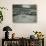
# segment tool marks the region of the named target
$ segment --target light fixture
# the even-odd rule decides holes
[[[7,26],[3,28],[3,31],[6,31],[5,34],[5,39],[9,39],[9,32],[8,31],[12,31],[12,29],[8,26]]]

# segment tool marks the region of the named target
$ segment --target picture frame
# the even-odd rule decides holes
[[[17,4],[15,4],[11,7],[13,7],[13,22],[16,23],[36,23],[37,21],[37,5],[33,4],[35,5],[22,4],[24,5],[20,4],[21,5]]]

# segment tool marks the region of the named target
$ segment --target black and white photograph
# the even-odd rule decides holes
[[[37,21],[37,5],[31,5],[25,4],[21,5],[23,4],[20,5],[16,4],[15,6],[15,4],[11,7],[13,7],[13,22],[16,23],[36,23]]]

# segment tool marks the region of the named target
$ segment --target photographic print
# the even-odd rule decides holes
[[[18,23],[36,23],[37,21],[37,6],[35,5],[29,5],[25,4],[21,5],[15,4],[17,5],[13,5],[13,22]]]

